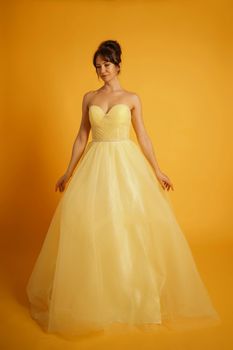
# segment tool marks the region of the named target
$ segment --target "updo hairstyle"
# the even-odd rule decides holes
[[[97,56],[101,56],[102,57],[107,61],[109,61],[119,67],[118,75],[120,73],[121,53],[122,53],[120,44],[117,41],[113,40],[106,40],[101,43],[98,48],[94,54],[93,59],[93,64],[96,69],[96,73],[97,72],[96,61]]]

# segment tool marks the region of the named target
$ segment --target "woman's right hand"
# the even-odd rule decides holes
[[[58,188],[60,192],[63,192],[65,188],[67,181],[68,183],[69,178],[67,174],[66,173],[60,177],[57,182],[55,186],[55,190],[56,192]]]

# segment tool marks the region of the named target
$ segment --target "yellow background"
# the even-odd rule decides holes
[[[110,1],[6,1],[1,3],[1,22],[3,26],[1,65],[2,69],[1,104],[1,258],[1,283],[2,303],[0,341],[3,349],[32,348],[32,343],[36,342],[39,349],[87,348],[116,349],[125,347],[136,349],[140,347],[166,349],[203,349],[209,345],[213,349],[230,349],[233,344],[231,332],[232,326],[232,235],[233,229],[232,192],[232,50],[233,46],[232,19],[233,9],[230,1]],[[51,335],[45,335],[30,318],[24,288],[46,233],[50,221],[60,197],[60,193],[54,191],[56,181],[65,171],[70,159],[72,146],[80,125],[82,98],[85,92],[100,87],[103,83],[98,81],[92,61],[93,54],[100,42],[109,39],[117,40],[122,46],[122,66],[119,78],[123,88],[137,93],[141,97],[144,123],[152,140],[160,168],[168,175],[176,190],[169,193],[178,220],[191,247],[200,272],[213,301],[223,320],[223,325],[219,328],[192,332],[181,335],[173,333],[150,335],[137,334],[115,338],[102,337],[87,339],[78,343],[70,343]],[[136,139],[133,129],[131,138]]]

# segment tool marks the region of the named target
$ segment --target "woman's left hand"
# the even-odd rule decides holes
[[[165,191],[166,188],[168,192],[170,188],[173,190],[174,190],[173,184],[171,182],[168,176],[163,173],[160,171],[156,171],[155,174],[159,182]]]

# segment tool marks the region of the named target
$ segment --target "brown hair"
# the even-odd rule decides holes
[[[115,40],[106,40],[101,43],[98,48],[94,54],[93,59],[93,64],[97,71],[96,62],[96,60],[97,56],[101,56],[107,61],[109,61],[116,65],[120,68],[120,67],[121,59],[121,53],[122,53],[120,44]],[[119,69],[118,75],[120,73],[120,69]]]

